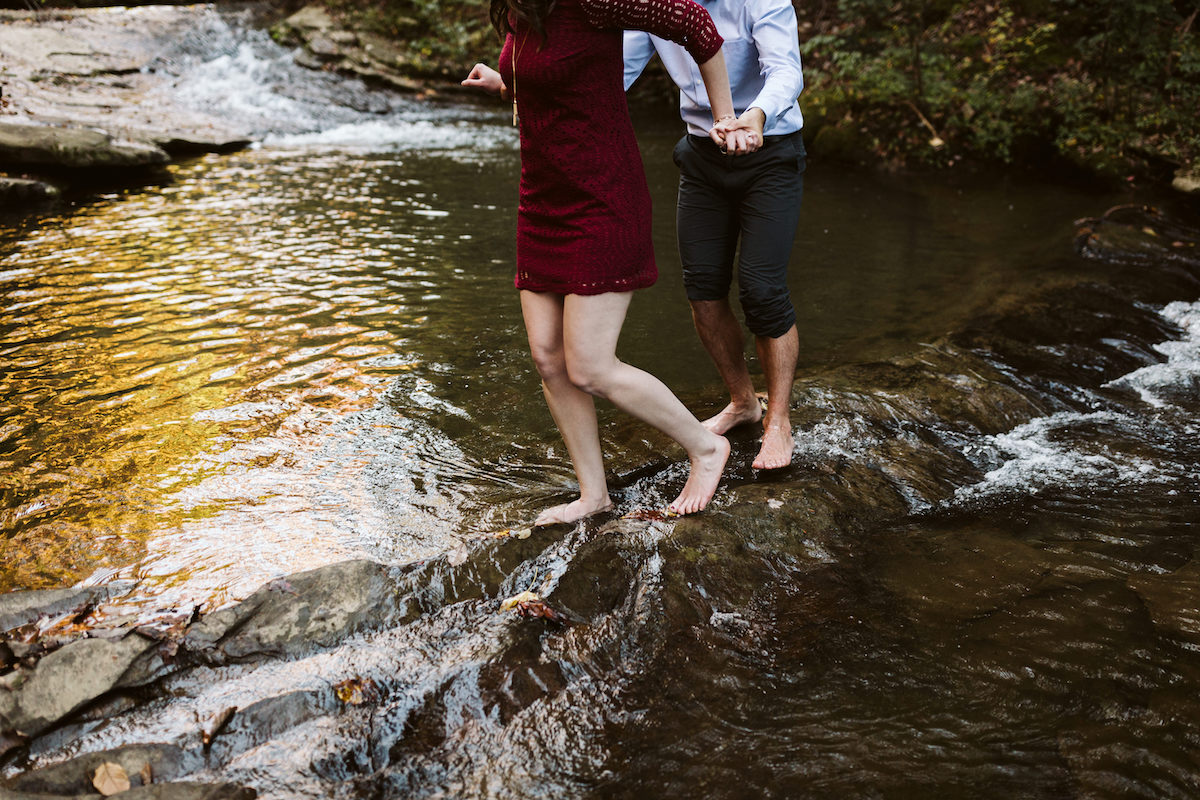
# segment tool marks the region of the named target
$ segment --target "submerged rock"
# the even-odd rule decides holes
[[[53,184],[38,180],[0,176],[0,207],[20,202],[54,200],[61,194],[60,190]]]

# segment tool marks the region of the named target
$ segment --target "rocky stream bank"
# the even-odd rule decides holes
[[[254,133],[230,120],[219,108],[199,106],[172,94],[179,43],[195,37],[204,6],[147,6],[135,8],[46,9],[38,11],[0,10],[0,203],[8,209],[24,209],[53,201],[72,187],[137,183],[152,180],[164,163],[206,152],[226,152],[250,145]],[[462,93],[443,60],[432,66],[420,49],[402,37],[387,35],[357,16],[333,11],[327,4],[309,4],[294,12],[284,4],[222,4],[223,13],[240,15],[246,23],[268,29],[276,40],[294,48],[294,63],[310,69],[353,77],[379,88],[420,98]],[[847,125],[826,119],[819,107],[810,115],[809,148],[815,155],[856,162],[865,159],[870,147],[847,138]],[[1171,186],[1182,193],[1200,194],[1200,180],[1194,167],[1182,166],[1175,172]],[[487,53],[461,55],[464,64]],[[476,36],[465,39],[478,46]]]

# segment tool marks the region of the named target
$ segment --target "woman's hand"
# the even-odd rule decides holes
[[[478,88],[486,92],[504,97],[508,91],[499,72],[482,63],[476,63],[467,78],[460,82],[462,86]]]
[[[752,107],[739,117],[727,116],[717,121],[710,132],[710,136],[728,153],[734,155],[741,155],[755,152],[764,144],[763,129],[765,122],[765,114],[760,108]]]

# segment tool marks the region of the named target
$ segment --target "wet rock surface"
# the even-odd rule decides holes
[[[5,103],[0,108],[0,170],[53,169],[61,181],[75,183],[97,180],[96,169],[129,170],[164,164],[174,156],[207,151],[226,151],[247,145],[250,139],[246,132],[232,128],[222,116],[190,106],[161,91],[172,80],[162,61],[188,33],[201,9],[161,6],[114,11],[106,10],[0,11],[0,79]],[[13,199],[16,191],[10,187],[0,195]]]

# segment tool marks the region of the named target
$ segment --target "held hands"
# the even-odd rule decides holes
[[[763,129],[765,122],[765,114],[760,108],[752,107],[737,118],[730,115],[723,117],[717,121],[709,132],[710,138],[721,147],[723,151],[733,155],[741,155],[756,152],[763,144]]]
[[[496,94],[507,100],[508,91],[498,71],[482,63],[476,63],[467,77],[461,81],[461,85],[480,89],[491,94]]]

